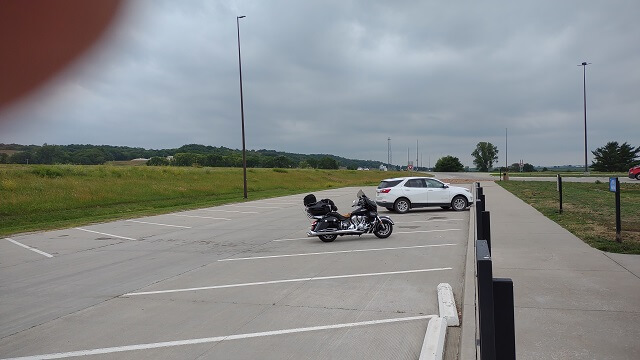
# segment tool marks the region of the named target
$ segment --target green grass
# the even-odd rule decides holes
[[[588,183],[575,183],[563,182],[563,213],[559,214],[559,197],[556,187],[556,182],[499,181],[498,184],[531,205],[547,217],[556,222],[591,246],[604,251],[620,253],[640,254],[640,183],[621,183],[621,229],[622,243],[616,243],[615,206],[615,194],[609,191],[608,182],[598,184]]]
[[[243,176],[241,168],[197,168],[136,166],[8,165],[0,165],[0,235],[6,236],[16,233],[70,227],[89,223],[176,211],[243,201]],[[377,185],[381,179],[407,174],[398,172],[297,169],[247,169],[248,199],[253,200],[348,186],[366,186]]]

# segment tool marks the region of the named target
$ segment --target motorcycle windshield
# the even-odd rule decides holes
[[[361,190],[359,190],[357,194],[358,199],[359,198],[363,198],[361,197],[365,196],[364,192]]]

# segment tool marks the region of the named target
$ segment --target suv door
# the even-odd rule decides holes
[[[439,205],[451,203],[449,188],[443,183],[434,179],[425,179],[427,186],[428,202],[431,204],[435,204]]]
[[[424,179],[408,179],[402,188],[403,193],[410,201],[414,206],[420,205],[424,206],[428,203],[427,186]]]

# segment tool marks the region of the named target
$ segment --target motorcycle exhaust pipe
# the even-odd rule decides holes
[[[350,229],[352,230],[347,230],[325,231],[321,231],[317,232],[312,230],[309,231],[307,235],[310,237],[318,236],[323,235],[360,235],[365,233],[367,231],[361,230],[356,230]]]

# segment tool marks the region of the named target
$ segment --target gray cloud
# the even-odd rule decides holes
[[[236,15],[247,15],[241,22],[242,61],[247,147],[303,153],[329,153],[347,157],[386,161],[388,136],[391,140],[394,164],[406,164],[407,152],[414,161],[417,139],[424,166],[444,155],[458,156],[465,165],[472,166],[471,153],[479,141],[490,141],[500,148],[500,163],[504,162],[505,128],[509,135],[509,163],[522,159],[535,165],[582,164],[584,153],[582,67],[575,66],[585,60],[594,63],[587,67],[588,129],[590,150],[614,140],[640,146],[639,101],[640,26],[636,20],[640,5],[635,1],[540,1],[528,3],[495,1],[465,1],[450,3],[434,1],[276,1],[137,1],[130,4],[122,21],[102,48],[45,89],[0,114],[0,142],[35,143],[89,143],[166,148],[191,143],[241,148]]]

